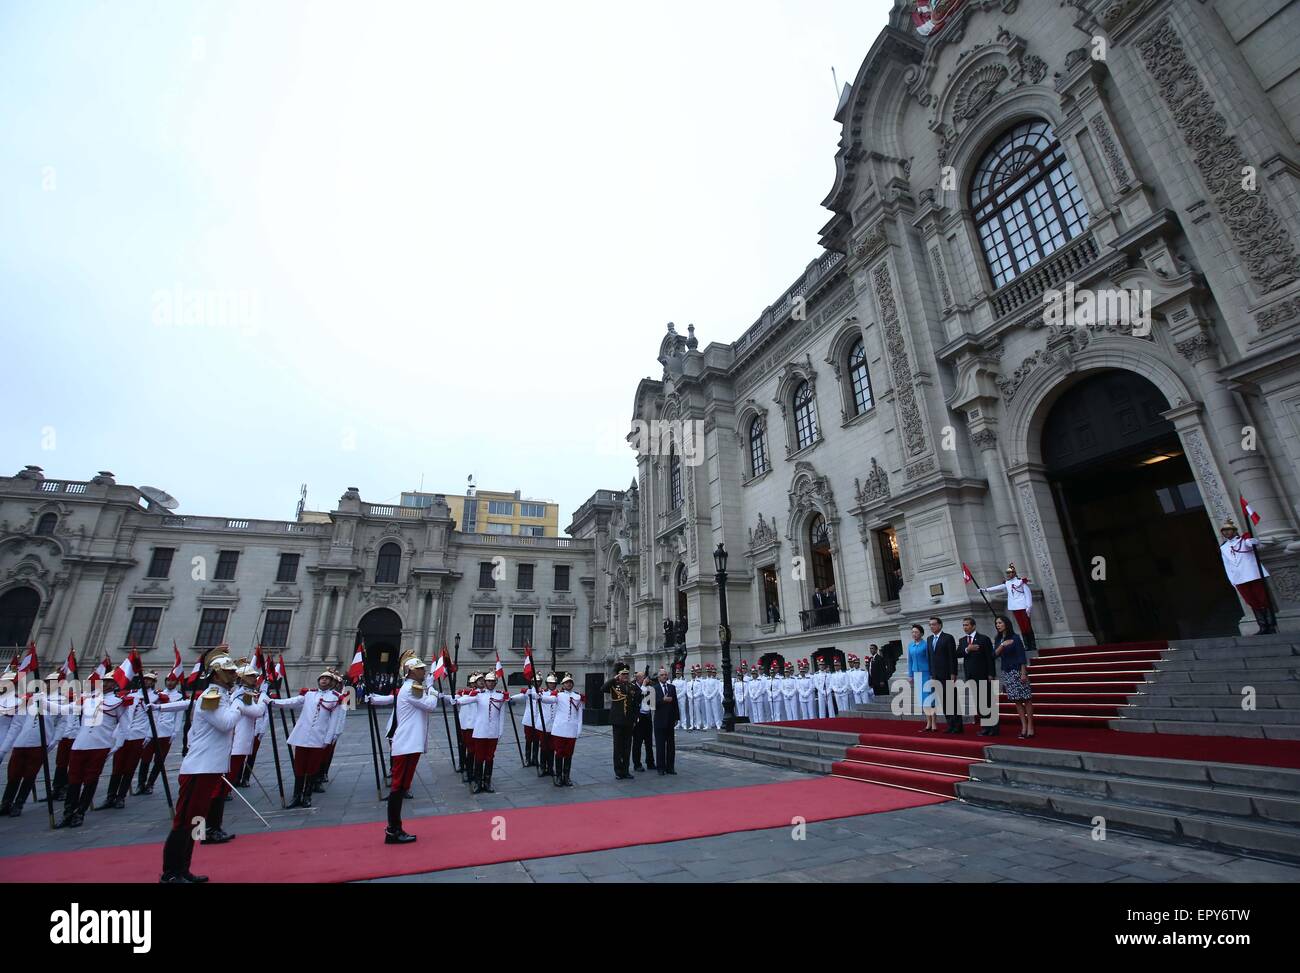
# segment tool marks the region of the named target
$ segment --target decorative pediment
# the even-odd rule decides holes
[[[800,461],[795,464],[795,472],[789,491],[789,513],[786,535],[789,540],[794,541],[795,532],[810,514],[819,512],[832,529],[838,523],[838,511],[829,479],[817,473],[814,467],[806,461]]]
[[[761,418],[766,423],[768,412],[767,408],[751,398],[745,401],[738,410],[734,430],[737,441],[743,450],[747,446],[750,426],[754,419]]]
[[[757,526],[749,529],[749,550],[752,552],[771,547],[779,543],[775,516],[768,522],[760,512]]]
[[[890,486],[887,472],[879,465],[877,460],[874,456],[871,461],[871,469],[866,478],[865,483],[855,477],[855,492],[857,503],[862,506],[874,503],[890,497]]]
[[[802,381],[807,381],[813,385],[815,392],[816,372],[813,367],[810,353],[804,361],[792,361],[785,365],[780,372],[778,384],[775,396],[775,400],[781,410],[783,418],[787,413],[788,404],[795,390]]]

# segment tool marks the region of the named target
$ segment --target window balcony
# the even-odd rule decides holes
[[[803,631],[808,631],[838,627],[843,624],[840,609],[837,605],[800,611],[799,615]]]

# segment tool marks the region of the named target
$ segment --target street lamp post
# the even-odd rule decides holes
[[[718,587],[720,622],[719,632],[721,645],[723,685],[724,731],[729,733],[735,730],[735,702],[732,675],[731,652],[731,639],[727,603],[727,574],[726,570],[728,555],[723,544],[719,542],[714,554],[716,572],[715,577]]]

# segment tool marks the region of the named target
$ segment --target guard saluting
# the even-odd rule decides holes
[[[630,671],[628,665],[620,665],[617,669],[615,675],[604,683],[601,691],[611,696],[611,717],[613,748],[613,761],[617,780],[633,779],[629,769],[634,731],[639,715],[642,691],[629,677]]]
[[[223,776],[229,769],[235,728],[242,715],[244,693],[232,692],[237,666],[224,645],[213,650],[205,660],[213,681],[192,708],[191,722],[186,738],[187,750],[180,767],[178,796],[171,830],[163,846],[163,867],[161,882],[167,884],[187,884],[207,881],[207,876],[195,876],[190,870],[194,844],[191,830],[196,819],[206,822],[223,800]],[[178,701],[149,705],[168,712],[188,707],[196,701]]]
[[[1235,522],[1229,517],[1221,526],[1221,535],[1224,539],[1220,549],[1227,576],[1245,602],[1252,610],[1259,627],[1257,634],[1275,634],[1277,621],[1264,580],[1269,574],[1257,557],[1257,538],[1240,536]]]

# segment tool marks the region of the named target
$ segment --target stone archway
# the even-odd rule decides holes
[[[395,684],[398,677],[401,648],[402,621],[395,611],[387,608],[375,608],[365,614],[359,622],[356,634],[356,642],[364,642],[366,650],[366,684],[371,691],[383,692]]]
[[[41,595],[35,588],[25,585],[19,585],[4,592],[0,597],[0,650],[26,646],[30,639],[41,605]]]

